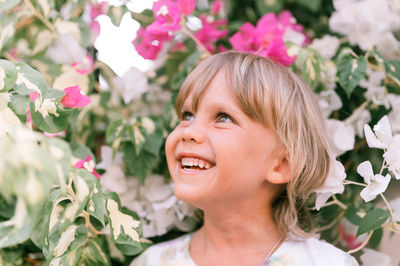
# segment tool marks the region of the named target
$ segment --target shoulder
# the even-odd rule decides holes
[[[185,234],[185,235],[169,241],[159,243],[152,246],[145,250],[141,255],[136,258],[131,262],[130,266],[161,265],[175,265],[190,266],[194,265],[189,253],[189,247],[190,241],[192,234]]]
[[[271,258],[271,262],[276,261],[281,263],[283,259],[286,260],[288,265],[307,265],[314,266],[321,265],[328,266],[332,265],[337,266],[355,266],[359,265],[353,257],[342,250],[329,243],[313,238],[302,239],[288,240],[283,243],[279,249],[275,252]],[[275,264],[272,262],[271,266]]]

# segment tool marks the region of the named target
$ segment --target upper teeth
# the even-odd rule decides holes
[[[209,169],[210,167],[210,163],[201,159],[195,158],[182,158],[181,160],[182,166],[199,166],[197,167],[202,168]]]

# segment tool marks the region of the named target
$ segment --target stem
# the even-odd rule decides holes
[[[333,226],[344,216],[345,212],[343,209],[336,218],[330,223],[329,224],[322,227],[317,228],[317,232],[321,232],[326,230],[332,227]]]
[[[348,251],[347,253],[350,254],[354,253],[364,248],[367,244],[371,238],[373,233],[373,231],[370,231],[367,238],[364,242],[363,244],[358,247],[354,249]]]
[[[361,183],[357,182],[348,180],[344,180],[343,184],[345,185],[350,184],[359,185],[357,186],[362,186],[366,187],[368,185]]]
[[[335,203],[340,207],[345,210],[347,209],[347,206],[343,203],[337,199],[336,195],[333,195],[332,198],[333,198]]]
[[[145,23],[151,23],[153,22],[153,18],[146,16],[140,13],[137,13],[132,11],[130,12],[133,19],[137,21],[141,21]]]
[[[83,209],[82,213],[85,219],[86,226],[91,230],[94,236],[95,237],[100,234],[101,234],[101,232],[97,230],[96,229],[91,223],[90,221],[90,217],[89,213],[84,210]]]
[[[392,226],[395,226],[396,224],[396,220],[394,216],[393,212],[390,205],[389,204],[389,203],[386,198],[383,194],[384,193],[380,193],[380,195],[382,198],[389,211],[391,219],[392,223],[391,221]]]
[[[189,31],[183,23],[181,31],[193,40],[200,49],[204,51],[207,55],[207,56],[211,56],[210,52],[207,49],[193,34]]]

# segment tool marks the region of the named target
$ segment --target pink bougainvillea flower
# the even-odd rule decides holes
[[[175,31],[181,28],[180,24],[179,23],[181,19],[181,14],[179,5],[175,2],[170,0],[159,0],[159,1],[153,3],[153,12],[157,22],[170,30]]]
[[[109,7],[107,2],[106,1],[102,1],[96,5],[92,4],[90,4],[90,16],[91,20],[92,20],[99,16],[103,14],[107,14],[108,8]]]
[[[247,52],[270,58],[286,66],[292,64],[295,59],[295,56],[290,57],[287,53],[287,48],[285,45],[285,32],[292,31],[298,32],[298,34],[303,35],[299,30],[303,29],[301,25],[295,24],[295,20],[289,11],[284,11],[277,17],[274,13],[269,13],[263,16],[257,23],[255,27],[249,23],[243,24],[237,33],[232,36],[229,40],[235,50]],[[301,38],[302,42],[303,42],[305,38]]]
[[[79,73],[83,75],[84,75],[93,71],[93,59],[91,56],[87,56],[80,62],[75,62],[71,64],[71,68],[72,67]]]
[[[211,5],[211,14],[215,15],[221,12],[222,11],[223,11],[224,6],[222,1],[220,0],[214,0]]]
[[[195,9],[196,5],[196,0],[177,0],[177,3],[180,9],[181,13],[188,15],[192,14]]]
[[[65,95],[62,99],[61,102],[65,107],[72,108],[81,108],[85,106],[91,102],[90,98],[86,95],[82,94],[80,89],[79,86],[71,86],[73,87],[68,87],[64,89]]]
[[[222,29],[220,29],[227,25],[225,24],[227,23],[226,19],[216,20],[211,16],[200,15],[200,18],[202,23],[202,27],[199,31],[195,33],[195,37],[206,47],[209,52],[214,53],[215,49],[215,42],[222,38],[226,37],[228,33],[228,30]]]
[[[283,40],[281,39],[274,39],[267,45],[263,46],[263,49],[259,50],[257,53],[258,55],[270,58],[282,64],[283,65],[288,66],[292,64],[295,59],[295,56],[290,57],[287,53],[287,48],[284,44]]]
[[[156,59],[162,47],[163,41],[172,39],[172,37],[167,30],[163,32],[163,28],[153,24],[157,23],[159,22],[154,22],[145,29],[141,28],[137,31],[137,36],[132,42],[136,50],[143,58],[152,60]],[[151,28],[152,24],[154,28]],[[150,26],[150,32],[148,29]]]
[[[29,94],[29,98],[31,101],[35,101],[38,97],[39,93],[38,95],[38,92],[32,92],[30,93]]]
[[[246,52],[256,52],[259,48],[256,44],[255,39],[257,35],[256,32],[256,28],[251,24],[247,22],[240,27],[239,31],[232,36],[229,40],[232,46],[235,50]]]
[[[90,42],[93,44],[97,38],[100,34],[101,26],[100,28],[100,23],[97,21],[92,21],[90,24]]]
[[[346,246],[351,249],[355,249],[362,245],[362,244],[365,239],[365,235],[362,235],[357,238],[356,237],[357,228],[359,228],[348,221],[348,220],[344,218],[338,224],[338,228],[337,226],[339,237]]]
[[[97,173],[94,167],[95,167],[95,164],[93,160],[92,160],[90,155],[89,155],[83,160],[79,160],[74,166],[75,168],[80,169],[86,169],[91,173],[97,177],[95,178],[99,178],[102,176],[98,173]]]
[[[157,40],[162,42],[163,41],[167,41],[171,40],[174,32],[171,30],[167,24],[160,24],[159,22],[155,21],[147,27],[144,31],[140,32],[142,40],[143,39],[145,39],[149,41]]]

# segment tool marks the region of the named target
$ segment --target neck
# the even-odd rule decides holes
[[[266,207],[265,201],[261,204],[247,204],[242,202],[242,204],[236,204],[223,208],[209,208],[204,210],[204,225],[194,234],[191,246],[191,252],[193,257],[199,265],[206,264],[206,259],[210,258],[207,263],[223,265],[230,260],[237,263],[244,263],[250,266],[249,258],[254,258],[255,265],[261,263],[266,256],[280,238],[278,229],[273,219],[271,208]],[[196,257],[196,254],[203,254],[201,258]]]

